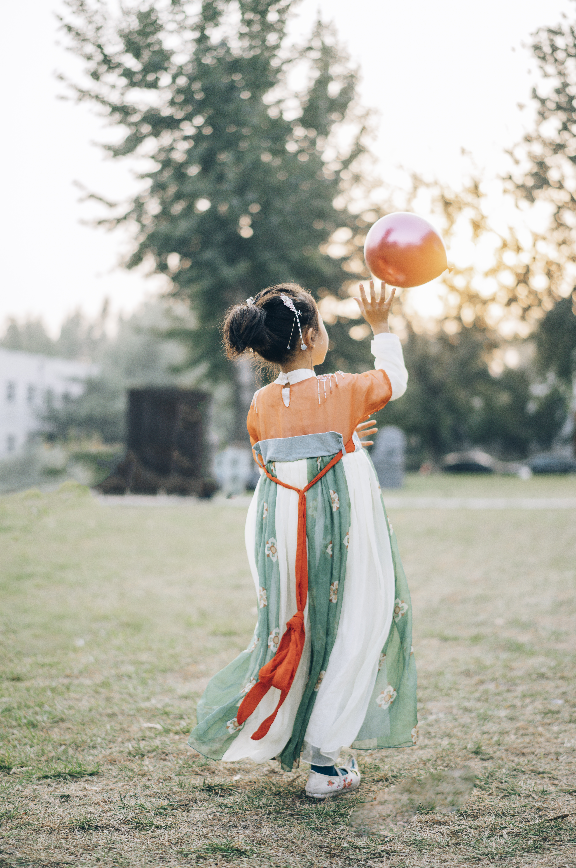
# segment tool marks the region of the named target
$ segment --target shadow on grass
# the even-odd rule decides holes
[[[100,767],[96,766],[91,768],[81,764],[77,764],[72,766],[66,766],[62,768],[53,767],[48,769],[43,773],[37,775],[38,780],[61,779],[66,780],[92,776],[96,775],[100,773]]]

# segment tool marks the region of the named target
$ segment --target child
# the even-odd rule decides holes
[[[246,545],[260,609],[257,626],[249,647],[211,680],[197,708],[198,723],[188,743],[207,757],[225,761],[278,759],[285,771],[297,767],[301,759],[312,765],[305,794],[318,800],[358,786],[361,778],[354,760],[344,768],[334,767],[342,748],[374,749],[409,745],[416,741],[416,673],[411,647],[411,610],[409,593],[392,529],[387,519],[374,468],[355,430],[362,420],[405,392],[407,376],[399,338],[389,333],[388,320],[394,289],[387,300],[384,283],[378,300],[371,281],[368,295],[360,284],[359,308],[374,334],[375,369],[361,374],[314,375],[314,366],[323,363],[328,347],[328,334],[312,296],[294,283],[269,287],[228,312],[223,329],[226,350],[231,359],[249,350],[282,369],[278,379],[254,394],[247,422],[254,455],[262,471],[246,520]]]

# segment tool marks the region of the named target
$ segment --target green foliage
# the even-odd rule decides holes
[[[476,327],[496,334],[497,340],[527,337],[560,297],[558,293],[564,278],[563,266],[558,253],[547,234],[531,228],[521,213],[517,221],[494,220],[494,203],[492,185],[483,185],[478,167],[471,167],[469,178],[463,178],[461,187],[457,191],[440,182],[426,182],[417,176],[413,177],[414,189],[409,199],[415,211],[423,200],[432,208],[446,244],[449,259],[453,245],[469,244],[470,255],[467,263],[458,265],[441,279],[446,289],[440,323],[449,334],[462,327]],[[483,255],[475,259],[474,248],[479,248]],[[411,320],[415,325],[419,317],[412,315]]]
[[[541,85],[533,90],[532,97],[536,107],[535,126],[513,150],[518,172],[507,180],[519,203],[545,204],[550,216],[546,239],[541,241],[540,248],[547,246],[554,264],[556,291],[545,306],[546,314],[539,327],[537,335],[538,364],[541,370],[552,373],[569,387],[576,372],[576,290],[570,297],[562,297],[574,284],[573,260],[576,241],[575,151],[576,139],[576,21],[564,15],[564,22],[553,27],[542,28],[534,34],[532,49],[543,78]]]
[[[540,324],[536,334],[537,358],[540,369],[545,372],[553,372],[560,382],[570,386],[573,378],[576,374],[576,291],[571,298],[560,299],[546,315]]]
[[[132,230],[133,245],[127,268],[143,267],[169,278],[172,295],[185,301],[195,321],[174,326],[169,334],[187,349],[180,368],[196,368],[211,384],[228,381],[232,407],[231,439],[245,438],[245,415],[254,382],[245,369],[224,359],[218,327],[227,308],[270,284],[292,279],[310,288],[318,299],[348,298],[350,283],[364,272],[359,251],[367,228],[380,214],[370,208],[371,167],[366,147],[366,119],[356,102],[356,75],[330,28],[319,22],[305,45],[290,45],[285,34],[296,0],[207,0],[195,6],[183,2],[127,4],[115,18],[105,0],[67,0],[68,14],[62,21],[70,49],[83,61],[84,81],[69,83],[74,99],[96,105],[115,131],[114,142],[103,147],[113,159],[126,158],[139,168],[139,192],[126,202],[101,202],[108,210],[100,223],[112,229],[121,223]],[[547,79],[561,82],[553,97],[535,95],[540,105],[539,123],[561,123],[552,136],[540,129],[524,143],[534,171],[516,184],[519,199],[553,201],[558,215],[551,237],[510,226],[495,234],[494,256],[481,275],[496,282],[493,296],[477,292],[478,270],[472,262],[444,277],[448,290],[441,331],[431,338],[410,330],[405,352],[411,379],[407,396],[386,410],[386,421],[398,423],[411,436],[417,455],[432,458],[468,445],[482,445],[506,457],[524,457],[531,448],[548,448],[561,426],[567,409],[566,368],[573,338],[572,325],[562,326],[562,350],[554,337],[557,319],[564,311],[559,296],[575,199],[557,177],[571,178],[573,31],[567,27],[542,33],[533,47]],[[420,195],[427,196],[440,220],[446,240],[467,237],[474,244],[493,229],[487,192],[474,173],[458,192],[415,178],[411,204],[417,210]],[[124,375],[88,384],[86,396],[60,416],[59,436],[73,429],[72,416],[81,431],[94,430],[101,412],[100,435],[107,440],[119,437],[123,389],[133,377]],[[340,369],[362,370],[372,366],[368,340],[354,340],[349,330],[359,322],[339,315],[330,325],[330,350],[321,372]],[[528,366],[493,377],[487,368],[490,355],[504,335],[525,337],[536,331],[540,370]],[[535,394],[533,385],[549,370],[560,378]]]
[[[145,305],[127,319],[119,319],[115,335],[104,334],[95,346],[91,360],[95,362],[99,371],[87,380],[83,393],[77,397],[65,396],[60,406],[46,407],[43,417],[46,434],[59,441],[96,438],[105,443],[122,443],[125,436],[126,401],[127,391],[130,387],[173,385],[179,381],[175,370],[182,361],[182,349],[173,341],[165,340],[164,331],[171,328],[181,327],[188,321],[186,317],[180,317],[166,305],[158,302]],[[57,346],[63,341],[62,335],[74,346],[65,330],[65,322]],[[89,330],[85,322],[79,332],[86,334]]]
[[[173,294],[189,302],[197,322],[186,338],[189,365],[205,362],[211,379],[239,379],[238,368],[226,361],[220,346],[219,325],[227,308],[271,284],[293,279],[319,294],[346,294],[346,282],[363,268],[361,260],[349,263],[369,222],[356,204],[360,188],[369,183],[365,144],[365,120],[355,101],[356,75],[330,28],[318,22],[309,40],[301,47],[287,44],[286,28],[295,0],[219,2],[204,1],[196,11],[180,1],[163,7],[150,3],[125,8],[116,20],[102,2],[68,0],[70,16],[63,24],[72,51],[82,58],[88,78],[85,86],[72,85],[76,99],[96,104],[122,136],[105,148],[113,158],[136,157],[142,167],[140,192],[127,203],[107,203],[111,215],[101,222],[112,228],[122,223],[134,228],[132,254],[127,263],[129,269],[143,265],[170,278]],[[341,250],[327,247],[338,229],[351,243]]]
[[[5,332],[0,342],[1,346],[7,349],[49,355],[56,355],[54,343],[47,331],[41,319],[32,317],[20,324],[13,318],[9,318],[6,327]]]
[[[541,87],[533,89],[532,98],[536,105],[537,113],[534,130],[528,133],[514,151],[520,172],[514,180],[513,188],[518,199],[531,203],[546,202],[551,209],[551,227],[553,243],[561,257],[560,264],[564,265],[573,258],[576,200],[573,192],[575,177],[574,154],[576,122],[576,68],[573,61],[576,56],[576,22],[565,17],[565,21],[553,27],[539,29],[534,36],[531,48],[543,77]]]
[[[99,315],[93,321],[79,311],[75,311],[64,319],[58,337],[51,338],[41,318],[30,317],[20,322],[13,318],[8,318],[3,336],[0,340],[0,345],[6,349],[76,360],[94,361],[107,342],[105,327],[108,316],[108,301],[106,300]]]
[[[475,446],[483,446],[502,458],[524,458],[535,448],[548,448],[564,423],[568,407],[566,390],[553,386],[536,391],[532,386],[537,376],[530,366],[506,368],[497,377],[491,374],[488,366],[491,355],[498,344],[496,336],[478,328],[465,328],[450,337],[443,330],[434,336],[416,334],[412,329],[403,350],[410,378],[408,391],[400,401],[388,403],[379,420],[380,424],[396,424],[405,431],[409,438],[412,465],[425,460],[437,460],[446,453]]]
[[[77,397],[65,396],[61,404],[46,406],[42,414],[43,430],[50,439],[60,441],[93,439],[116,444],[123,442],[126,410],[127,389],[131,387],[175,385],[183,378],[179,370],[185,360],[182,348],[177,339],[179,332],[189,330],[191,321],[187,311],[180,306],[165,301],[146,303],[134,313],[113,323],[108,323],[108,307],[106,303],[98,317],[91,319],[79,312],[74,312],[63,321],[58,337],[52,338],[47,332],[41,320],[31,319],[20,322],[9,320],[0,345],[10,349],[94,363],[95,372],[86,382],[84,391]],[[11,460],[10,475],[25,484],[42,476],[35,457],[30,453]],[[203,368],[186,372],[187,382],[192,382],[203,374]]]

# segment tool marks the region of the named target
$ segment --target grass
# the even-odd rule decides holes
[[[333,802],[315,805],[304,798],[305,770],[283,774],[274,763],[213,764],[186,746],[195,706],[208,678],[249,643],[255,618],[255,600],[243,546],[244,511],[231,503],[185,501],[173,507],[102,505],[77,485],[49,494],[30,492],[0,498],[1,603],[0,610],[0,866],[60,866],[234,866],[412,868],[501,864],[511,868],[557,868],[576,864],[575,703],[573,694],[576,556],[574,510],[390,510],[411,587],[415,613],[414,643],[419,672],[419,743],[415,749],[357,754],[365,778],[358,792]],[[503,478],[409,477],[406,493],[427,496],[514,496],[511,486],[529,497],[574,496],[574,478],[535,477],[527,481]]]
[[[423,476],[417,473],[410,473],[405,475],[405,484],[401,490],[389,490],[388,495],[414,497],[450,497],[481,498],[488,497],[503,498],[576,497],[576,474],[559,475],[536,474],[526,480],[513,476],[495,476],[491,474],[452,474],[438,473],[428,476]]]

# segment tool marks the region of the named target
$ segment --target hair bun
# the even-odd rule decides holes
[[[265,325],[266,311],[255,305],[242,305],[233,310],[228,322],[228,341],[233,350],[239,354],[243,353],[247,349],[253,349],[262,345],[266,339]]]

